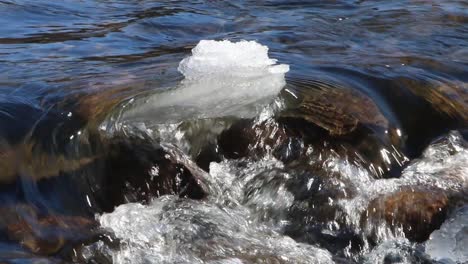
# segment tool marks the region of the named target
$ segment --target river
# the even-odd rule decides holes
[[[465,245],[468,237],[468,3],[462,0],[334,1],[297,1],[293,0],[229,1],[67,0],[61,1],[0,0],[0,203],[0,262],[12,263],[464,263],[468,262]]]

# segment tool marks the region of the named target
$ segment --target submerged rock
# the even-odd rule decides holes
[[[0,238],[5,239],[10,243],[15,242],[22,247],[21,254],[11,255],[10,260],[23,256],[66,256],[74,246],[94,239],[101,233],[96,229],[98,225],[91,217],[104,211],[110,212],[118,205],[129,202],[149,202],[152,198],[170,194],[197,199],[203,199],[209,191],[206,184],[206,173],[174,146],[162,145],[155,140],[145,136],[117,134],[109,135],[83,120],[82,116],[56,110],[45,111],[41,108],[18,102],[17,104],[5,105],[0,115],[0,126],[9,126],[13,123],[17,134],[2,129],[0,149],[0,178],[1,198],[7,208],[0,208],[2,215],[0,222]],[[9,108],[17,109],[10,113]]]
[[[74,158],[55,151],[50,151],[44,150],[44,147],[33,142],[26,142],[11,146],[0,146],[0,153],[1,160],[0,165],[0,184],[9,184],[15,182],[18,178],[22,177],[27,180],[37,181],[50,178],[55,177],[63,173],[76,171],[92,163],[97,159],[93,156],[86,156]]]
[[[389,225],[395,228],[401,228],[409,240],[419,242],[425,241],[434,230],[438,229],[444,220],[449,209],[449,199],[444,191],[435,189],[423,188],[416,186],[407,186],[400,189],[399,191],[384,195],[370,202],[366,215],[361,217],[367,226],[378,225],[378,219],[384,220]]]
[[[287,164],[291,163],[295,164],[304,162],[320,164],[332,156],[338,156],[352,163],[359,164],[377,177],[385,176],[389,177],[398,175],[404,163],[408,161],[401,150],[387,140],[383,139],[376,135],[362,131],[356,132],[344,138],[338,138],[329,135],[319,128],[301,120],[282,117],[278,119],[272,118],[259,122],[255,120],[240,120],[229,128],[221,133],[218,139],[219,148],[218,153],[229,159],[248,158],[258,159],[270,154]]]
[[[102,139],[101,144],[94,160],[77,171],[61,173],[46,181],[40,180],[31,186],[38,189],[32,192],[26,202],[38,203],[46,207],[43,196],[60,199],[62,208],[58,211],[68,211],[81,200],[89,206],[90,212],[112,211],[114,207],[124,203],[133,202],[148,202],[155,197],[170,194],[196,199],[204,198],[209,191],[205,183],[206,173],[197,166],[176,149],[169,146],[163,147],[152,140],[139,137],[124,137],[114,136],[113,138]],[[65,254],[64,249],[70,250],[73,246],[94,239],[99,233],[94,231],[98,224],[92,219],[78,216],[42,213],[30,206],[20,206],[14,202],[10,210],[0,210],[6,212],[0,221],[2,233],[6,235],[11,241],[16,241],[26,249],[31,252],[38,255],[50,255]],[[66,197],[61,197],[67,194],[62,190],[55,193],[56,188],[61,189],[62,184],[66,189],[69,184],[74,185],[75,190]],[[53,183],[54,177],[63,180]],[[29,181],[32,179],[22,179],[22,181]]]
[[[376,105],[371,98],[356,90],[332,85],[322,82],[317,82],[310,86],[297,88],[291,91],[298,100],[294,105],[279,113],[279,117],[289,117],[304,120],[324,129],[332,135],[338,136],[348,134],[356,130],[359,125],[379,129],[382,131],[389,129],[389,122]]]
[[[44,109],[33,102],[23,101],[18,98],[12,97],[10,98],[0,98],[0,184],[10,184],[20,177],[26,178],[35,181],[56,176],[62,171],[72,171],[84,166],[92,161],[94,157],[84,155],[74,159],[70,157],[74,150],[69,147],[69,143],[73,137],[86,123],[83,119],[77,117],[73,117],[71,112],[65,112],[54,109]]]
[[[70,251],[73,246],[96,239],[102,232],[97,229],[98,223],[94,219],[81,216],[69,216],[49,213],[39,209],[33,205],[25,204],[11,204],[0,208],[2,219],[0,223],[0,230],[7,236],[10,241],[15,241],[30,252],[36,255],[53,255],[61,253],[68,254],[64,251]]]
[[[96,199],[95,209],[109,211],[115,206],[126,202],[149,201],[151,197],[158,197],[165,194],[179,194],[183,196],[200,199],[206,195],[206,188],[203,182],[205,173],[173,146],[162,147],[159,143],[147,137],[131,136],[115,136],[110,138],[94,133],[82,133],[78,140],[69,142],[75,149],[76,153],[61,154],[58,150],[49,152],[41,147],[30,144],[20,144],[10,148],[9,153],[5,153],[4,158],[0,163],[0,168],[4,168],[0,175],[1,181],[7,187],[16,181],[29,185],[35,186],[61,184],[67,185],[67,181],[75,184],[76,188],[73,195],[82,196],[74,198],[83,201]],[[80,157],[84,153],[88,154],[84,157]],[[64,180],[57,181],[58,177]],[[89,193],[90,197],[84,198]],[[56,188],[48,188],[52,191]]]
[[[431,105],[431,107],[437,111],[446,115],[446,116],[454,119],[465,125],[468,124],[468,84],[464,82],[450,81],[443,82],[439,80],[423,80],[411,79],[406,77],[397,78],[397,83],[407,89],[412,93],[421,98]]]
[[[97,223],[91,219],[81,217],[61,216],[48,216],[33,220],[29,219],[29,221],[23,220],[8,226],[8,234],[10,239],[17,241],[32,252],[41,255],[51,255],[59,252],[66,246],[70,246],[90,240],[90,239],[97,234],[92,230],[97,227]]]
[[[103,148],[103,168],[102,175],[97,177],[94,193],[104,211],[112,211],[113,207],[128,202],[148,202],[153,198],[168,194],[175,194],[185,197],[200,199],[206,196],[208,191],[205,180],[207,174],[172,146],[163,147],[158,143],[148,138],[133,136],[115,136],[104,141]]]
[[[244,119],[235,123],[228,129],[224,131],[219,135],[218,140],[219,150],[221,154],[227,158],[233,159],[245,157],[254,158],[262,157],[269,153],[275,153],[283,146],[288,143],[290,138],[293,140],[293,136],[287,134],[287,132],[284,127],[276,122],[272,119],[259,123],[255,122],[255,120]]]
[[[285,163],[295,163],[325,160],[330,156],[337,155],[354,163],[364,167],[377,177],[397,177],[400,173],[403,166],[408,160],[404,153],[404,137],[401,131],[392,125],[370,97],[356,90],[320,82],[308,82],[307,86],[301,83],[287,89],[282,93],[282,97],[287,101],[286,108],[278,110],[272,117],[240,120],[221,133],[218,138],[219,148],[218,153],[229,159],[248,158],[258,159],[266,155],[271,154]]]
[[[467,183],[468,175],[466,142],[458,132],[454,131],[433,142],[424,152],[422,157],[411,162],[405,169],[400,178],[390,179],[370,179],[355,182],[359,191],[356,196],[348,200],[342,200],[341,204],[347,215],[347,221],[351,224],[373,243],[379,243],[390,238],[406,236],[411,241],[420,242],[425,241],[434,230],[438,229],[445,220],[447,215],[455,208],[466,203]]]

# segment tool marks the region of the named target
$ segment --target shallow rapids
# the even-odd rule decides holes
[[[304,182],[303,188],[312,192],[320,192],[321,186],[313,187],[315,178],[312,174],[308,180],[299,177],[294,170],[284,171],[284,166],[272,157],[253,162],[223,162],[210,164],[210,181],[222,189],[205,201],[196,201],[170,196],[166,196],[153,200],[149,205],[129,204],[118,206],[114,212],[100,216],[99,221],[104,228],[111,230],[122,243],[120,249],[111,249],[101,242],[85,248],[90,259],[98,252],[107,256],[115,263],[144,263],[148,262],[169,263],[333,263],[345,257],[368,263],[387,263],[388,259],[396,259],[400,264],[443,259],[461,263],[466,260],[464,249],[460,245],[465,238],[464,211],[456,212],[443,225],[440,231],[435,231],[427,243],[410,243],[402,232],[393,231],[383,222],[376,222],[366,228],[359,227],[359,217],[367,210],[371,199],[394,192],[400,185],[418,189],[421,185],[438,186],[447,190],[466,190],[468,181],[467,152],[466,144],[458,133],[454,132],[429,147],[421,159],[415,160],[404,171],[401,179],[375,179],[367,172],[351,164],[335,159],[329,161],[329,167],[339,166],[343,178],[349,181],[348,186],[337,183],[339,188],[346,188],[352,185],[357,186],[355,198],[328,199],[328,205],[335,205],[342,210],[345,221],[333,218],[323,224],[316,230],[313,219],[299,214],[290,214],[292,207],[301,205],[300,189],[290,189],[287,185]],[[366,239],[368,228],[378,229],[379,247],[372,248],[365,244],[357,250],[351,248],[351,241],[334,256],[328,251],[319,247],[296,242],[284,234],[290,224],[302,223],[301,237],[308,233],[312,236],[340,239],[340,234],[348,228],[356,228],[356,236]],[[324,246],[326,242],[318,240],[314,244]],[[327,246],[336,248],[340,245],[333,242]],[[450,250],[451,254],[446,254],[440,247]],[[451,174],[449,170],[455,170],[459,173]]]
[[[206,159],[204,169],[209,172],[204,179],[210,191],[206,200],[198,201],[168,195],[153,199],[149,204],[130,203],[118,206],[114,212],[98,216],[99,224],[120,240],[120,247],[112,248],[102,241],[85,247],[81,257],[91,262],[97,255],[115,263],[339,263],[348,261],[370,263],[406,263],[444,261],[461,263],[467,260],[459,244],[463,241],[463,209],[457,209],[458,204],[465,204],[468,187],[468,144],[458,131],[452,131],[433,141],[418,158],[410,160],[404,153],[402,131],[389,121],[376,121],[384,128],[373,130],[374,139],[369,141],[371,154],[380,156],[380,162],[372,163],[375,159],[352,141],[337,138],[339,145],[319,139],[324,143],[317,144],[315,136],[291,134],[290,130],[299,129],[281,118],[281,113],[295,105],[300,97],[309,96],[300,82],[286,88],[282,95],[261,106],[254,115],[242,116],[243,110],[238,109],[234,112],[216,111],[215,103],[232,110],[226,99],[243,105],[241,93],[252,98],[251,90],[238,90],[236,84],[245,82],[239,78],[251,81],[270,72],[264,70],[272,62],[258,63],[263,66],[246,65],[243,57],[256,56],[256,51],[243,46],[254,48],[257,44],[244,42],[234,43],[223,41],[217,46],[212,42],[202,42],[194,49],[192,57],[183,60],[179,67],[186,78],[180,87],[166,93],[153,94],[149,99],[124,104],[122,112],[105,123],[107,131],[123,128],[128,133],[143,133],[159,139],[166,148],[178,148],[201,165],[200,160]],[[165,108],[165,104],[191,104],[197,111],[172,112],[178,117],[162,124],[152,109]],[[270,92],[280,91],[254,82],[257,87],[268,90],[258,95],[257,102]],[[374,120],[357,113],[352,117],[366,125]],[[253,117],[242,130],[236,130],[237,123]],[[145,113],[146,118],[129,121],[135,113]],[[203,82],[204,86],[185,86],[194,79]],[[453,253],[442,254],[438,243],[447,243],[444,247]],[[396,167],[400,175],[394,179],[389,172]],[[314,120],[319,129],[334,129]],[[243,150],[243,136],[252,137]],[[288,118],[302,118],[303,114],[288,114]],[[177,95],[186,90],[195,97]],[[209,104],[203,101],[195,96],[209,97]],[[277,80],[269,78],[262,81],[271,84]],[[320,89],[327,92],[328,86],[320,85]],[[212,154],[203,155],[207,147]],[[329,104],[337,103],[335,96]],[[255,64],[255,60],[247,59],[249,63]],[[378,113],[365,113],[368,117]],[[432,232],[442,224],[441,230]]]
[[[0,263],[208,263],[212,264],[289,263],[375,263],[468,264],[465,246],[468,236],[468,87],[467,4],[461,0],[433,1],[360,1],[344,0],[323,2],[279,0],[255,1],[94,1],[0,0],[0,89]]]

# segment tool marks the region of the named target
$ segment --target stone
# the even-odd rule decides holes
[[[400,189],[399,191],[388,194],[375,199],[369,203],[367,213],[368,217],[362,217],[368,221],[368,224],[376,224],[376,221],[383,220],[389,225],[394,228],[401,227],[407,238],[411,241],[422,242],[428,239],[429,235],[436,229],[438,229],[445,219],[449,205],[449,197],[443,191],[424,187],[411,187],[407,186]]]

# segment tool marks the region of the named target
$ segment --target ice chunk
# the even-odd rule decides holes
[[[186,58],[181,61],[179,65],[178,70],[185,76],[186,80],[192,80],[204,78],[209,78],[214,77],[211,75],[225,76],[245,78],[264,75],[269,73],[278,74],[283,74],[289,71],[289,65],[275,65],[277,60],[268,58],[268,47],[260,44],[254,41],[241,41],[236,43],[226,40],[222,41],[206,40],[202,40],[192,51],[192,56]]]
[[[153,94],[148,98],[141,99],[125,110],[122,116],[122,120],[141,121],[150,120],[157,123],[177,122],[189,119],[209,118],[226,116],[253,117],[257,115],[266,104],[270,102],[280,91],[285,84],[285,73],[289,71],[289,65],[277,65],[276,60],[268,57],[268,48],[254,41],[231,42],[227,40],[222,41],[202,40],[192,51],[192,55],[182,60],[178,68],[185,78],[176,88]]]
[[[113,252],[112,263],[260,263],[333,263],[329,252],[310,245],[297,243],[289,237],[283,236],[258,223],[253,223],[249,218],[249,213],[247,209],[242,207],[223,207],[208,201],[204,202],[178,198],[173,196],[167,196],[156,199],[148,207],[140,204],[127,204],[117,207],[114,212],[102,215],[99,220],[103,228],[111,229],[124,244],[121,249]]]
[[[454,216],[445,221],[442,225],[440,229],[435,231],[431,234],[430,238],[426,243],[426,253],[436,260],[445,263],[468,263],[468,251],[465,246],[468,245],[468,206],[464,206],[455,213]]]

